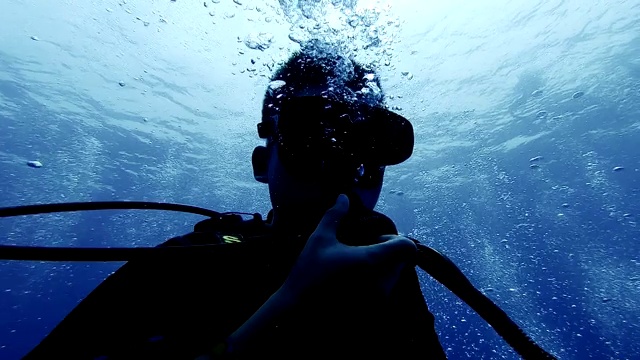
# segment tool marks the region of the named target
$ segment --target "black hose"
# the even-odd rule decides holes
[[[0,208],[0,218],[27,215],[63,212],[101,210],[115,210],[134,209],[143,210],[147,209],[152,210],[162,210],[196,214],[211,217],[216,217],[221,214],[211,210],[193,206],[169,203],[148,202],[138,201],[107,201],[105,202],[78,202],[30,205]]]
[[[125,261],[166,257],[185,256],[199,256],[221,249],[215,245],[208,245],[188,247],[146,247],[88,248],[66,247],[48,247],[0,245],[0,260],[65,261],[98,262]],[[0,208],[0,218],[29,215],[64,212],[102,210],[119,210],[128,209],[173,211],[201,215],[211,217],[219,217],[220,213],[208,209],[186,205],[166,203],[135,201],[107,201],[105,202],[79,202],[44,204]]]
[[[538,345],[500,308],[487,297],[474,287],[458,267],[449,259],[435,250],[414,240],[418,247],[417,265],[435,279],[451,291],[475,311],[521,356],[525,359],[557,359],[552,355],[548,353]]]

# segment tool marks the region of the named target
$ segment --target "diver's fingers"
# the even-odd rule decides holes
[[[336,233],[340,220],[347,214],[349,207],[349,200],[347,196],[341,193],[338,197],[334,206],[327,211],[321,220],[318,226],[311,237],[315,241],[321,241],[324,243],[328,243],[336,241]]]
[[[377,239],[380,240],[376,243],[381,243],[403,236],[397,235],[382,235]]]
[[[364,259],[375,267],[382,267],[393,266],[408,262],[413,263],[417,252],[417,248],[414,242],[406,237],[390,235],[385,235],[380,237],[381,243],[369,246],[362,247]]]

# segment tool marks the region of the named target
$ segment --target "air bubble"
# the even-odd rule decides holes
[[[373,81],[375,78],[375,74],[371,73],[369,74],[367,74],[362,78],[368,81]]]
[[[404,76],[409,80],[413,79],[413,77],[414,77],[412,73],[407,71],[403,71],[402,74]]]
[[[264,51],[270,47],[274,36],[270,33],[261,32],[259,33],[251,33],[245,38],[244,42],[247,47],[251,49]]]
[[[291,32],[288,36],[290,40],[296,43],[302,44],[306,40],[306,36],[302,33]]]

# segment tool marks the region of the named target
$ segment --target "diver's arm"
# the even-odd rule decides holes
[[[241,326],[222,342],[217,343],[208,354],[197,357],[195,360],[210,360],[218,358],[244,358],[250,354],[259,354],[265,340],[269,338],[269,334],[276,330],[281,320],[286,318],[296,311],[298,303],[295,294],[284,286],[278,290]]]
[[[295,317],[297,321],[312,309],[318,311],[342,307],[341,302],[350,296],[357,297],[360,290],[383,296],[388,296],[405,264],[412,262],[416,252],[415,242],[400,236],[383,236],[377,245],[352,247],[340,243],[336,237],[337,226],[341,218],[347,213],[349,205],[348,198],[342,194],[335,206],[329,209],[314,232],[309,239],[285,282],[243,325],[227,338],[226,344],[216,348],[231,356],[250,353],[259,354],[265,340],[282,324]],[[372,281],[363,282],[363,275]],[[348,295],[350,287],[355,293]],[[316,319],[316,321],[325,321],[325,319]]]
[[[269,336],[266,335],[276,330],[281,320],[289,317],[296,309],[299,305],[296,294],[289,290],[284,285],[272,295],[250,318],[227,339],[226,344],[226,351],[233,355],[241,355],[247,352],[255,353],[256,347],[260,347],[261,341]]]

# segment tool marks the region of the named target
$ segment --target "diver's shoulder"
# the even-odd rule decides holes
[[[166,241],[158,246],[181,246],[208,245],[228,243],[242,242],[249,239],[268,237],[270,233],[268,224],[263,220],[261,214],[257,213],[250,214],[246,213],[224,213],[215,218],[210,218],[196,223],[192,232],[179,236],[174,237]]]

